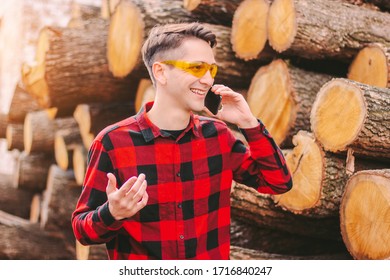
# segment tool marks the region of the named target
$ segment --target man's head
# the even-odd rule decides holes
[[[143,60],[148,70],[153,83],[155,83],[155,79],[152,70],[153,62],[160,61],[173,60],[180,57],[180,53],[175,52],[182,44],[185,39],[192,38],[197,38],[203,40],[209,44],[212,49],[216,44],[216,36],[208,29],[199,23],[196,22],[192,23],[181,23],[162,25],[155,26],[150,32],[148,38],[145,42],[142,48],[142,54]]]

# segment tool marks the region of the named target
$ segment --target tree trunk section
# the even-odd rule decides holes
[[[79,145],[73,149],[73,169],[76,183],[80,186],[82,186],[84,180],[85,172],[86,174],[87,155],[88,151],[84,145]]]
[[[13,174],[13,187],[34,192],[40,192],[44,190],[46,186],[46,181],[48,170],[50,166],[54,161],[53,157],[43,153],[31,154],[26,154],[25,152],[21,152],[16,162],[16,166],[15,171]]]
[[[16,85],[13,96],[11,102],[8,114],[8,122],[13,123],[23,124],[26,115],[29,112],[41,110],[38,103],[36,99],[31,96],[25,89],[23,85],[20,83]]]
[[[46,188],[43,194],[43,196],[40,219],[40,226],[47,230],[72,232],[71,221],[70,222],[71,215],[74,210],[81,191],[80,187],[76,183],[74,179],[74,175],[72,170],[65,171],[53,164],[50,168],[48,174]]]
[[[371,3],[379,7],[384,10],[389,11],[390,11],[390,2],[387,0],[365,0],[366,2]]]
[[[305,256],[287,255],[265,252],[261,250],[257,250],[245,248],[237,246],[231,246],[230,251],[230,260],[350,260],[351,258],[347,255],[338,254],[332,255],[323,255]]]
[[[153,101],[155,97],[155,89],[150,79],[142,79],[140,82],[136,95],[135,104],[135,112],[138,112],[145,104],[146,103],[150,101]]]
[[[87,246],[83,245],[76,240],[76,259],[79,260],[107,260],[108,256],[105,244],[96,244],[89,246]]]
[[[244,0],[233,0],[229,1],[213,0],[184,0],[183,5],[185,9],[191,12],[191,15],[196,17],[200,22],[207,22],[213,24],[224,25],[229,27],[232,25],[233,15],[239,5]]]
[[[0,206],[1,204],[0,210],[4,211],[10,214],[26,219],[28,219],[30,215],[30,205],[34,194],[30,191],[18,189],[12,187],[12,183],[11,176],[7,176],[3,174],[0,183]]]
[[[237,219],[244,220],[248,223],[261,227],[277,230],[314,238],[319,238],[333,240],[341,240],[339,217],[316,218],[306,217],[301,215],[297,215],[289,211],[284,210],[280,207],[276,205],[270,196],[258,193],[257,191],[244,185],[235,183],[231,197],[232,217]]]
[[[24,140],[23,136],[24,132],[24,126],[23,124],[15,123],[9,123],[7,126],[6,132],[7,146],[8,150],[11,150],[16,149],[22,151],[24,150]]]
[[[149,75],[141,57],[141,42],[146,39],[151,28],[158,24],[170,23],[174,21],[187,22],[192,21],[188,11],[184,10],[182,6],[182,1],[177,0],[168,2],[164,1],[157,2],[149,0],[148,1],[134,0],[131,3],[127,2],[122,4],[127,13],[121,12],[121,5],[117,7],[116,12],[113,16],[114,19],[118,12],[118,18],[125,17],[124,22],[131,24],[131,28],[126,27],[126,24],[122,24],[112,21],[110,25],[109,41],[107,45],[112,46],[112,52],[108,52],[108,59],[110,62],[110,68],[113,72],[115,76],[122,76],[129,72],[140,78],[149,78]],[[249,85],[249,81],[260,66],[271,61],[272,56],[264,57],[255,61],[246,62],[236,57],[230,43],[231,33],[231,28],[220,25],[204,24],[204,26],[214,32],[218,39],[218,43],[215,48],[214,53],[219,66],[219,70],[214,82],[244,88]],[[127,42],[119,42],[120,38]],[[127,57],[131,57],[132,59],[126,60]],[[135,63],[133,58],[138,58]]]
[[[313,256],[328,256],[333,259],[342,258],[352,258],[346,249],[342,240],[329,240],[298,235],[276,230],[259,227],[237,219],[233,218],[231,222],[231,245],[249,249],[259,250],[268,253],[303,257],[307,255],[310,259]]]
[[[73,115],[79,127],[80,134],[83,141],[85,147],[88,149],[91,145],[92,141],[99,132],[106,127],[131,116],[135,114],[134,106],[134,102],[127,103],[121,102],[123,103],[101,103],[79,104],[76,108]]]
[[[390,139],[388,131],[390,130],[390,90],[371,86],[345,79],[333,79],[324,85],[320,90],[313,105],[310,118],[311,126],[315,136],[327,151],[338,152],[345,151],[348,149],[352,149],[355,155],[359,156],[390,161]]]
[[[72,3],[71,12],[71,18],[68,23],[66,27],[73,28],[84,28],[92,21],[93,21],[102,16],[101,8],[95,6],[89,5],[85,5],[74,2]]]
[[[270,45],[277,51],[292,56],[299,56],[311,59],[332,58],[336,58],[342,60],[349,60],[356,55],[358,51],[367,46],[368,42],[374,43],[382,43],[386,44],[390,43],[390,34],[388,31],[388,24],[390,21],[390,14],[352,5],[341,1],[301,0],[274,0],[271,5],[268,21],[268,37]],[[349,15],[344,17],[338,15]]]
[[[340,209],[340,220],[342,236],[348,250],[355,259],[363,259],[367,260],[380,259],[390,259],[390,221],[390,169],[385,170],[367,170],[358,172],[351,176],[346,186]]]
[[[6,138],[6,133],[8,122],[8,118],[7,114],[4,114],[0,112],[0,138]]]
[[[366,47],[359,51],[349,67],[348,78],[349,79],[368,85],[386,88],[386,87],[390,87],[390,46],[386,47],[379,44],[373,44]]]
[[[60,260],[75,259],[74,247],[72,249],[70,240],[68,239],[60,233],[53,233],[41,230],[37,224],[31,224],[28,220],[24,220],[0,211],[0,259],[17,260]]]
[[[257,58],[264,48],[268,38],[267,33],[267,21],[270,3],[266,0],[244,0],[237,8],[234,13],[232,25],[231,40],[232,47],[236,55],[243,60],[251,60]]]
[[[346,162],[345,158],[338,157],[334,154],[324,151],[320,144],[316,141],[312,134],[305,131],[300,131],[293,139],[294,149],[286,155],[286,159],[287,165],[292,174],[294,188],[285,194],[272,196],[275,203],[284,209],[300,215],[314,218],[337,217],[339,214],[339,210],[341,199],[348,176],[346,170]]]
[[[48,153],[54,154],[54,145],[55,135],[56,131],[72,129],[72,128],[77,127],[77,123],[74,118],[70,116],[61,118],[52,118],[46,109],[42,111],[29,112],[26,116],[24,124],[24,151],[28,154],[33,152],[37,152]]]
[[[73,168],[73,149],[78,145],[82,144],[82,140],[79,129],[78,125],[75,119],[73,117],[74,123],[71,127],[58,130],[55,134],[54,145],[54,151],[55,159],[57,164],[61,169],[65,170]]]
[[[300,130],[310,130],[310,112],[316,96],[319,90],[327,81],[331,80],[331,76],[304,70],[293,66],[278,58],[268,65],[261,67],[252,79],[246,98],[253,114],[257,117],[262,120],[278,145],[284,148],[288,147],[292,147],[292,137]]]
[[[107,102],[133,100],[138,83],[138,80],[128,77],[121,79],[115,78],[109,70],[106,54],[107,49],[106,45],[108,30],[108,23],[103,20],[97,20],[83,29],[71,28],[47,27],[41,30],[37,53],[37,66],[30,67],[25,64],[22,75],[27,91],[38,99],[40,105],[44,108],[57,107],[59,116],[70,116],[78,104],[100,101]]]

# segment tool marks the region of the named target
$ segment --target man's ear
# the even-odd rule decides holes
[[[154,62],[156,63],[153,63],[152,68],[153,75],[156,81],[157,82],[164,85],[165,84],[167,80],[165,74],[166,76],[165,69],[164,65],[158,62]]]

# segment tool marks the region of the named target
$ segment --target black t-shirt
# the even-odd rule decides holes
[[[171,135],[174,139],[178,139],[176,138],[186,129],[183,129],[179,130],[161,130],[164,132]]]

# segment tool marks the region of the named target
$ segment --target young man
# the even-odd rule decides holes
[[[256,189],[260,192],[277,194],[287,192],[292,186],[292,180],[281,152],[261,122],[254,117],[242,95],[223,85],[213,85],[217,69],[212,49],[216,42],[215,35],[198,23],[182,23],[153,27],[142,49],[143,58],[156,89],[155,100],[147,104],[138,114],[106,128],[96,137],[89,151],[88,165],[81,196],[72,217],[72,224],[76,238],[84,245],[106,243],[109,259],[229,259],[230,241],[230,187],[233,179]],[[205,109],[204,102],[205,96],[210,88],[221,97],[223,106],[216,116],[219,120],[193,114]],[[249,144],[249,149],[233,135],[224,122],[236,124],[241,130]]]

